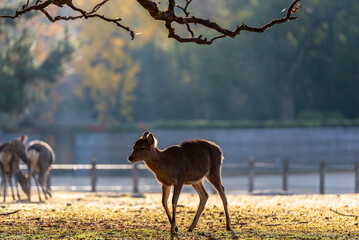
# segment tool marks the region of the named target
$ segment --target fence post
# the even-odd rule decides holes
[[[97,170],[96,166],[97,162],[96,158],[93,158],[91,161],[92,168],[91,171],[91,192],[96,192],[97,176]]]
[[[355,167],[355,193],[359,193],[359,161],[357,161]]]
[[[325,171],[326,163],[325,161],[321,161],[320,164],[320,194],[324,194],[325,192]]]
[[[248,192],[250,193],[254,191],[254,168],[255,166],[254,157],[250,157],[249,159],[248,168],[248,178],[249,176],[248,183]]]
[[[133,193],[139,193],[138,186],[138,180],[139,176],[138,171],[138,163],[134,163],[136,164],[133,164]]]
[[[288,178],[289,164],[289,160],[287,159],[283,159],[282,165],[283,163],[282,170],[283,177],[282,182],[282,190],[285,192],[289,191],[288,190]]]

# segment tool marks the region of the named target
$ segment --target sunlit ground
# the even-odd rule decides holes
[[[266,196],[228,195],[233,232],[226,232],[222,204],[218,195],[211,195],[204,211],[193,233],[186,232],[195,214],[198,202],[198,196],[193,194],[184,194],[180,196],[177,218],[179,233],[172,238],[183,239],[266,239],[270,238],[283,239],[306,239],[310,238],[339,239],[352,239],[359,238],[359,195],[305,195],[283,196]],[[13,214],[0,216],[0,238],[19,239],[158,239],[167,239],[171,238],[169,224],[161,205],[161,194],[146,194],[142,196],[134,196],[118,193],[88,193],[54,192],[52,200],[41,203],[13,202],[9,196],[6,203],[1,204],[1,213],[8,213],[17,210],[21,210]],[[32,198],[37,200],[37,195],[33,193]]]

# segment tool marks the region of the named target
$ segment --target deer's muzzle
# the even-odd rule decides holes
[[[131,154],[128,158],[128,162],[129,160],[132,164],[134,161],[134,160]]]

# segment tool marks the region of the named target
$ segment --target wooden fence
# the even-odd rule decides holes
[[[134,164],[97,164],[96,159],[92,159],[90,164],[53,164],[51,169],[58,170],[90,170],[91,186],[91,191],[96,193],[96,189],[98,177],[98,170],[132,170],[133,188],[133,193],[139,193],[139,170],[146,169],[146,166],[138,163]],[[258,168],[278,168],[278,164],[272,163],[256,162],[252,156],[248,162],[248,166],[244,166],[244,164],[224,164],[223,167],[224,169],[229,168],[234,168],[247,167],[248,179],[248,192],[252,193],[256,190],[254,189],[255,169]],[[289,172],[291,165],[289,159],[285,159],[281,161],[282,186],[282,190],[284,193],[288,193],[288,180]],[[327,165],[325,161],[321,161],[318,169],[319,173],[319,193],[324,195],[325,191],[325,174],[326,176]],[[355,187],[354,192],[359,194],[359,161],[357,161],[354,167],[355,175]],[[299,165],[293,164],[294,169],[302,168],[306,167],[303,165]],[[345,169],[349,170],[348,168]]]
[[[252,156],[249,160],[248,167],[248,192],[251,193],[254,191],[254,171],[256,167],[260,167],[265,168],[270,166],[270,163],[257,163],[255,162],[253,157]],[[288,178],[290,166],[289,161],[289,159],[283,159],[282,162],[282,190],[284,193],[288,192]],[[326,165],[327,167],[326,161],[321,161],[319,165],[319,193],[321,194],[325,194],[325,185]],[[359,161],[357,161],[354,168],[355,176],[354,193],[359,193]],[[348,168],[345,169],[348,170]]]

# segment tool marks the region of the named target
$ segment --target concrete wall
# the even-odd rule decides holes
[[[312,128],[246,129],[167,130],[154,130],[153,132],[158,140],[161,149],[173,144],[186,140],[200,138],[208,139],[215,142],[221,146],[225,157],[225,163],[247,163],[249,156],[255,157],[256,161],[265,162],[279,162],[284,158],[290,158],[291,163],[312,164],[318,163],[322,160],[326,160],[330,164],[352,164],[359,159],[359,127],[337,127],[335,128]],[[126,157],[131,151],[132,145],[142,133],[79,133],[68,131],[64,131],[56,134],[48,133],[29,134],[29,140],[40,139],[47,141],[53,146],[57,156],[57,163],[89,163],[92,157],[96,157],[99,163],[127,163]],[[7,141],[18,136],[15,134],[6,134],[0,133],[0,142]]]

